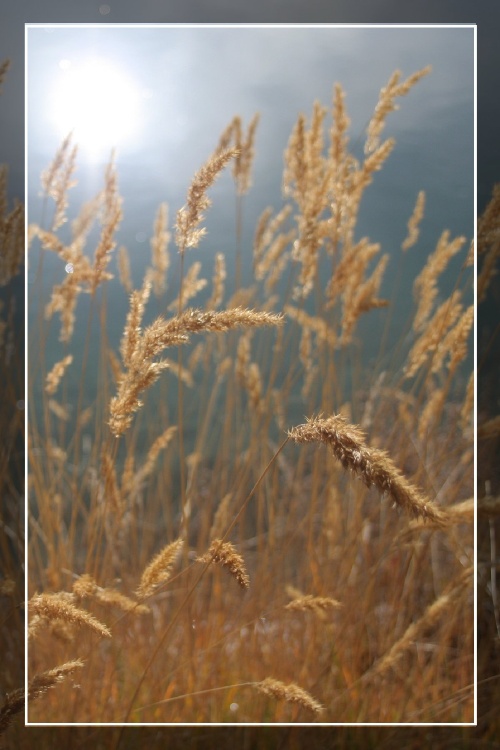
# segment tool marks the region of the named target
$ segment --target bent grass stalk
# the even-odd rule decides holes
[[[327,418],[315,417],[308,419],[307,423],[291,429],[288,436],[296,442],[302,443],[319,441],[329,446],[335,456],[345,468],[358,475],[368,487],[375,485],[382,495],[388,495],[395,504],[414,516],[420,516],[437,524],[445,525],[446,515],[407,481],[396,468],[386,452],[379,449],[366,447],[364,436],[359,427],[349,424],[341,414]]]

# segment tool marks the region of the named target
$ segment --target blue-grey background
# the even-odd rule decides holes
[[[115,65],[133,80],[138,94],[135,116],[142,122],[136,136],[118,147],[116,162],[125,215],[116,238],[130,253],[135,286],[140,286],[150,255],[149,242],[158,203],[168,201],[172,226],[193,175],[211,153],[224,127],[239,113],[247,124],[256,111],[260,112],[252,190],[245,199],[243,231],[243,282],[251,284],[252,241],[257,219],[267,205],[280,208],[283,152],[299,112],[310,113],[315,99],[330,107],[334,83],[340,81],[346,92],[346,104],[351,120],[350,135],[354,154],[362,160],[366,125],[374,110],[380,91],[397,67],[405,77],[431,63],[433,72],[398,102],[400,109],[388,117],[384,137],[395,136],[397,147],[365,196],[355,239],[368,236],[392,256],[381,293],[393,303],[389,342],[399,342],[412,316],[412,284],[444,228],[472,240],[474,223],[474,32],[472,28],[205,27],[32,27],[27,31],[27,133],[29,222],[41,222],[43,217],[40,178],[60,143],[62,135],[54,121],[54,87],[66,73],[59,64],[75,67],[93,59]],[[235,247],[235,202],[232,181],[227,173],[211,191],[214,207],[207,212],[208,235],[198,250],[190,251],[185,262],[202,261],[203,275],[210,280],[216,251],[223,251],[228,265],[228,292],[233,291]],[[102,187],[104,167],[114,144],[112,133],[108,147],[96,156],[83,148],[78,158],[77,187],[70,192],[70,218]],[[397,273],[408,220],[420,189],[426,191],[427,207],[419,245],[405,255],[402,278]],[[107,291],[109,341],[117,352],[129,301],[116,282]],[[369,382],[379,350],[384,315],[374,311],[361,324],[364,364],[369,366]],[[79,354],[85,350],[87,300],[81,299],[71,350],[78,353],[69,377],[69,400],[76,402],[81,370]],[[28,323],[31,334],[30,354],[36,367],[39,297],[29,292],[37,279],[36,252],[28,270]],[[162,312],[179,291],[175,246],[166,299],[148,306],[147,320]],[[64,263],[53,255],[44,261],[43,276],[46,292],[65,278]],[[42,352],[48,369],[65,354],[57,341],[58,321]],[[98,388],[97,349],[92,352],[85,379],[90,392]],[[450,294],[466,249],[443,279],[442,294]],[[350,377],[340,398],[350,398]],[[97,235],[93,235],[87,253],[93,254]],[[104,113],[95,106],[94,116],[98,124]],[[200,305],[210,292],[210,287],[193,304]],[[297,418],[301,418],[305,407],[298,399]],[[69,240],[68,224],[60,233]]]

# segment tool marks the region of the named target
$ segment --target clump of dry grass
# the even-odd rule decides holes
[[[366,446],[363,433],[359,427],[349,424],[341,414],[327,418],[315,417],[308,419],[307,423],[288,430],[289,437],[299,443],[322,442],[329,446],[336,458],[342,463],[343,467],[358,475],[368,487],[374,485],[382,495],[388,495],[394,503],[411,515],[428,519],[436,523],[445,523],[446,516],[405,479],[393,463],[386,452],[379,449]]]
[[[154,292],[159,298],[166,288],[166,275],[170,265],[170,258],[168,252],[168,245],[172,234],[168,231],[168,207],[166,203],[162,203],[158,209],[154,227],[154,234],[151,240],[152,262],[152,266],[153,272],[152,276]]]
[[[470,566],[464,570],[457,579],[433,602],[428,607],[419,620],[411,624],[399,640],[394,643],[386,654],[380,659],[364,677],[364,680],[385,674],[389,669],[394,669],[405,653],[425,632],[430,630],[446,615],[451,616],[450,609],[455,606],[455,618],[464,603],[464,594],[474,582],[474,568]]]
[[[78,599],[82,599],[93,598],[97,601],[103,604],[116,607],[125,612],[131,612],[135,614],[146,614],[150,613],[150,609],[145,605],[139,603],[115,589],[100,587],[94,579],[88,574],[84,574],[77,579],[73,585],[73,592]]]
[[[165,348],[180,344],[185,344],[189,339],[189,334],[207,331],[221,332],[240,327],[256,327],[281,324],[282,316],[270,313],[235,308],[224,311],[212,311],[188,310],[168,320],[159,317],[141,333],[136,318],[130,316],[122,347],[122,356],[128,369],[119,382],[117,395],[110,401],[110,429],[117,438],[131,425],[133,415],[141,406],[139,394],[154,383],[162,371],[169,366],[164,360],[156,361],[152,359],[162,353]],[[133,305],[142,311],[143,300],[137,305],[134,298]]]
[[[311,611],[316,613],[324,614],[327,610],[335,609],[342,606],[341,603],[329,597],[316,597],[312,595],[306,595],[304,596],[298,596],[286,605],[285,609],[291,611]]]
[[[203,218],[203,213],[210,205],[210,201],[206,194],[207,191],[230,160],[236,157],[238,153],[237,149],[229,149],[216,152],[199,171],[195,176],[189,188],[186,206],[180,209],[177,214],[176,225],[176,243],[182,255],[187,248],[196,248],[207,230],[198,227]]]
[[[146,567],[142,574],[140,583],[136,593],[139,598],[145,598],[151,595],[160,584],[164,583],[169,579],[173,567],[179,555],[183,545],[183,539],[177,539],[177,540],[165,546],[153,559]]]
[[[367,137],[365,145],[365,153],[371,153],[379,146],[381,133],[385,125],[388,114],[398,109],[399,105],[395,103],[395,99],[407,95],[414,85],[431,72],[431,66],[427,66],[408,77],[405,81],[401,82],[401,73],[398,69],[392,74],[386,86],[381,89],[380,96],[373,115],[367,127]]]
[[[316,714],[320,714],[325,708],[306,691],[295,684],[286,684],[272,678],[267,678],[254,686],[263,693],[276,699],[296,704]]]
[[[62,361],[56,363],[52,369],[47,375],[45,389],[48,394],[53,395],[56,391],[61,380],[68,366],[73,362],[73,355],[68,355],[61,360]]]
[[[418,240],[420,232],[419,227],[424,215],[425,201],[425,191],[419,191],[413,213],[408,222],[408,233],[400,248],[405,251],[414,246]]]
[[[367,131],[364,157],[358,158],[350,150],[350,125],[343,88],[335,85],[331,110],[315,102],[310,118],[299,115],[284,155],[283,206],[263,211],[250,244],[243,233],[243,199],[251,185],[258,116],[245,129],[239,116],[232,119],[211,156],[193,179],[172,227],[166,203],[159,206],[152,224],[151,257],[136,289],[124,245],[117,259],[121,284],[129,297],[120,342],[108,335],[107,295],[94,292],[112,282],[122,211],[113,161],[105,172],[105,186],[72,220],[69,241],[60,239],[61,222],[69,220],[68,194],[77,155],[69,137],[44,177],[46,197],[55,202],[55,218],[47,230],[32,224],[29,234],[34,250],[56,252],[72,270],[52,291],[45,315],[61,314],[63,351],[46,366],[44,347],[54,344],[49,329],[38,320],[40,358],[31,364],[30,395],[39,406],[30,417],[29,588],[31,620],[30,672],[41,672],[40,664],[67,663],[74,650],[79,626],[106,637],[99,650],[85,645],[85,677],[78,695],[45,696],[44,714],[54,720],[127,722],[136,710],[145,722],[275,721],[288,716],[286,704],[273,709],[235,691],[245,685],[293,707],[330,721],[406,721],[416,714],[433,721],[443,700],[447,721],[470,719],[472,702],[452,706],[447,699],[471,682],[472,608],[460,575],[473,560],[471,419],[474,379],[464,388],[461,371],[474,318],[469,302],[470,250],[454,290],[443,289],[443,271],[465,242],[444,232],[415,283],[414,342],[405,362],[394,371],[356,366],[356,333],[361,317],[379,315],[389,303],[379,293],[392,260],[377,241],[358,235],[358,213],[366,190],[395,148],[394,138],[381,139],[387,115],[426,73],[426,68],[403,81],[396,71],[383,91]],[[209,189],[230,164],[235,184],[235,258],[214,254],[213,279],[187,251],[200,245]],[[90,359],[90,325],[77,401],[68,395],[76,374],[69,351],[80,293],[89,295],[89,322],[99,319],[99,340]],[[424,210],[424,192],[419,192],[401,252],[416,244]],[[404,676],[396,668],[386,703],[381,704],[376,680],[405,656],[410,667]],[[420,669],[413,644],[424,635],[431,639],[426,671]],[[253,280],[242,287],[242,253],[253,244]],[[169,246],[173,237],[180,256],[179,280],[171,279]],[[387,513],[387,503],[374,503],[364,486],[374,488],[405,513]],[[325,442],[337,462],[299,445]],[[92,254],[85,245],[91,228],[98,221],[101,231]],[[146,314],[154,291],[162,314],[149,322]],[[214,573],[214,564],[225,569],[245,592]],[[207,303],[185,309],[204,287]],[[493,222],[483,225],[484,239],[495,241]],[[293,428],[302,414],[326,414]],[[226,284],[231,262],[235,267],[234,290]],[[88,387],[86,374],[96,372],[96,383]],[[29,718],[41,716],[35,703]],[[451,616],[460,605],[464,618]],[[280,674],[284,682],[261,676]],[[109,629],[100,619],[113,616]]]
[[[475,502],[473,497],[447,508],[446,512],[445,523],[446,528],[456,525],[462,524],[473,525],[474,519]],[[437,524],[425,519],[420,519],[412,520],[407,529],[404,529],[395,541],[397,545],[409,539],[415,534],[427,530],[442,530],[443,526],[442,520]]]
[[[437,282],[438,277],[446,268],[451,259],[463,246],[465,242],[465,237],[458,237],[450,241],[450,231],[444,231],[441,236],[434,252],[429,257],[424,268],[414,282],[414,293],[420,304],[413,320],[413,327],[415,331],[420,331],[425,328],[435,299],[438,293]]]
[[[96,633],[102,636],[111,637],[111,632],[107,626],[102,623],[86,611],[77,607],[63,594],[36,594],[30,599],[28,604],[31,612],[38,618],[36,621],[38,625],[39,619],[48,621],[59,620],[75,625],[87,627]]]
[[[111,258],[111,254],[116,245],[114,236],[123,215],[121,210],[122,200],[118,192],[116,169],[113,156],[105,171],[105,184],[102,198],[101,235],[94,254],[93,274],[90,286],[90,292],[93,296],[97,288],[104,281],[110,280],[112,276],[106,270]]]
[[[477,280],[477,297],[479,303],[486,298],[487,291],[493,277],[497,272],[497,263],[500,252],[500,234],[498,225],[500,213],[500,183],[494,186],[493,194],[489,203],[482,215],[478,218],[477,233],[477,248],[478,256],[482,258],[482,263]]]
[[[0,165],[0,287],[7,286],[12,279],[20,272],[24,259],[24,229],[25,215],[24,206],[17,200],[9,211],[7,190],[8,178],[8,165]],[[0,66],[0,87],[10,64],[7,59]]]
[[[245,568],[244,561],[242,557],[236,550],[233,544],[229,542],[225,542],[215,538],[206,554],[197,559],[205,563],[211,562],[221,564],[233,576],[242,588],[248,589],[250,584],[250,580]]]
[[[32,701],[44,694],[49,690],[62,682],[76,670],[84,667],[84,661],[77,659],[65,663],[59,666],[35,675],[28,685],[27,696],[24,688],[20,688],[9,693],[6,697],[4,704],[0,710],[0,734],[2,734],[8,727],[15,715],[23,711],[25,706],[26,700]]]
[[[53,199],[55,204],[55,210],[51,225],[52,232],[56,231],[66,220],[66,210],[68,206],[67,191],[77,183],[71,179],[76,167],[76,158],[78,150],[77,146],[71,144],[72,134],[70,133],[64,140],[57,152],[52,163],[47,170],[42,173],[41,182],[45,195]]]
[[[71,229],[72,239],[65,245],[56,234],[57,229],[66,222],[67,197],[69,189],[76,183],[70,179],[74,171],[77,147],[71,148],[71,133],[63,143],[49,168],[41,178],[45,196],[53,198],[56,205],[55,214],[49,231],[33,224],[28,234],[31,244],[37,237],[42,247],[59,255],[64,262],[66,272],[64,281],[53,288],[50,299],[45,308],[45,317],[50,320],[57,311],[61,318],[60,341],[68,343],[73,335],[78,297],[82,291],[94,296],[98,286],[112,279],[113,275],[107,269],[116,243],[114,237],[122,217],[121,205],[122,201],[118,193],[116,169],[112,159],[106,168],[104,188],[91,200],[82,206],[80,213],[72,223]],[[84,250],[89,233],[96,220],[101,222],[100,238],[95,250],[93,264]]]

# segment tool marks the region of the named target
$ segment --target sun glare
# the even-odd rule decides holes
[[[130,141],[137,133],[139,125],[140,105],[140,93],[136,84],[118,65],[107,60],[94,59],[77,64],[66,58],[59,62],[60,75],[53,91],[52,119],[61,139],[73,130],[75,143],[90,156],[99,157],[113,148]]]

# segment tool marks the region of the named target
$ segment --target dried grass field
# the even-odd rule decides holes
[[[133,285],[127,249],[117,239],[123,214],[118,171],[110,160],[100,192],[75,210],[70,197],[79,152],[69,136],[41,178],[47,207],[43,222],[29,225],[29,259],[39,279],[30,292],[39,315],[28,333],[28,691],[30,723],[458,723],[474,721],[474,443],[472,354],[474,257],[472,237],[454,237],[444,227],[432,248],[419,246],[419,228],[425,220],[425,194],[415,185],[415,203],[397,259],[357,229],[361,200],[397,144],[383,135],[387,116],[428,72],[427,68],[404,79],[397,70],[383,88],[366,132],[362,160],[352,155],[344,90],[336,84],[330,107],[317,103],[308,115],[299,115],[284,151],[283,208],[266,210],[255,226],[253,249],[242,245],[241,228],[258,140],[258,116],[246,124],[235,116],[190,184],[182,208],[159,205],[141,283]],[[205,216],[210,210],[210,188],[224,170],[233,174],[236,204],[233,273],[227,273],[225,255],[216,254],[212,279],[200,276]],[[393,301],[380,296],[381,285],[391,263],[404,275],[407,255],[422,252],[427,260],[413,282],[414,300],[406,334],[399,342],[381,332],[377,359],[367,368],[362,347],[374,345],[367,320],[389,321]],[[109,286],[121,285],[129,300],[118,340],[111,339]],[[67,270],[52,289],[43,284],[44,267],[55,253]],[[252,283],[243,282],[242,254],[252,252]],[[460,259],[451,289],[441,279],[452,259]],[[477,294],[485,292],[491,275],[484,263]],[[51,359],[47,341],[58,338],[59,356]],[[84,347],[74,345],[75,328],[84,333]],[[173,254],[179,256],[179,275],[170,273]],[[98,243],[87,243],[92,227],[98,227]],[[72,239],[61,239],[69,225]]]

